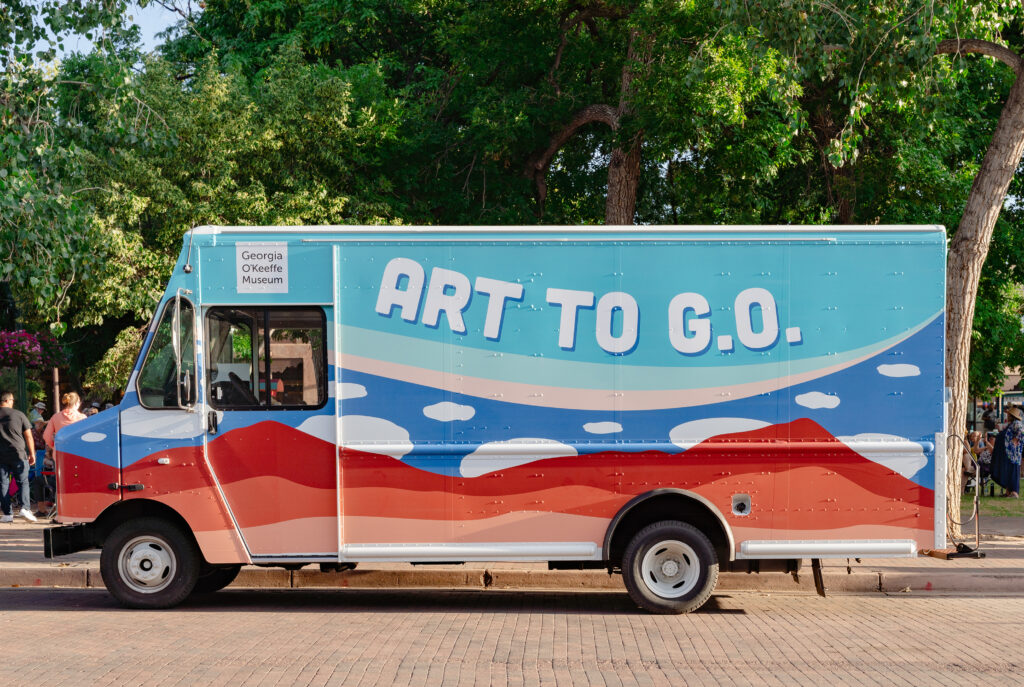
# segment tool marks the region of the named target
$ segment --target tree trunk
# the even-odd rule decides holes
[[[995,224],[1005,200],[1009,185],[1024,153],[1024,78],[1018,76],[1009,94],[981,167],[970,192],[964,212],[951,244],[948,257],[946,343],[946,366],[947,384],[953,389],[949,419],[949,434],[962,436],[966,429],[970,343],[978,284]],[[946,491],[948,512],[953,522],[960,520],[959,506],[962,487],[961,458],[962,446],[950,441],[947,458],[948,472]],[[960,536],[959,527],[951,524],[951,535]]]
[[[591,104],[576,112],[569,124],[553,136],[547,148],[534,154],[527,162],[525,173],[534,181],[537,204],[537,216],[542,218],[547,192],[546,175],[553,158],[560,148],[584,125],[595,122],[605,123],[613,132],[618,132],[623,121],[632,114],[633,83],[640,72],[646,72],[651,62],[651,39],[634,29],[630,33],[626,57],[621,74],[618,106],[614,109],[608,104]],[[608,171],[605,225],[630,225],[634,223],[635,206],[640,176],[643,133],[641,129],[628,142],[628,149],[619,141],[611,154]],[[602,2],[587,6],[561,21],[562,39],[548,79],[560,93],[555,75],[562,58],[567,30],[594,16],[604,16],[620,19],[628,15],[631,10],[625,12],[605,7]]]
[[[629,149],[625,151],[620,147],[613,150],[608,170],[608,185],[606,201],[606,215],[605,224],[610,225],[630,225],[634,223],[635,206],[641,166],[642,134],[638,134],[630,143]]]

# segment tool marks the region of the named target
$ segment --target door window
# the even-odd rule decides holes
[[[175,299],[167,302],[138,376],[136,387],[141,405],[150,409],[179,408],[179,391],[176,387],[177,370],[172,336],[175,305]],[[181,370],[182,376],[180,398],[182,402],[195,399],[195,357],[193,321],[193,308],[187,300],[181,299],[179,328],[181,349]]]
[[[213,407],[225,409],[310,409],[322,407],[326,401],[326,370],[325,319],[322,308],[215,308],[207,313],[207,334],[209,345],[209,394]]]

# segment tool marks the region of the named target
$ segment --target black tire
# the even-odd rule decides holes
[[[626,548],[621,565],[625,585],[630,596],[637,605],[650,612],[660,614],[682,614],[697,610],[708,600],[717,583],[719,568],[717,555],[709,539],[697,528],[681,521],[661,521],[644,527],[635,535]]]
[[[231,565],[227,566],[204,566],[198,578],[192,594],[207,594],[217,592],[231,584],[240,572],[241,565]]]
[[[127,521],[116,527],[104,541],[100,561],[100,570],[105,586],[118,602],[129,608],[159,609],[172,607],[182,602],[194,590],[200,569],[200,555],[193,539],[174,524],[159,518],[147,517]]]

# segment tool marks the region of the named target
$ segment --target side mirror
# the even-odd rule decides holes
[[[180,373],[179,378],[179,386],[178,390],[179,398],[179,407],[184,403],[185,407],[191,406],[195,401],[192,397],[193,385],[192,376],[190,372],[186,370]]]

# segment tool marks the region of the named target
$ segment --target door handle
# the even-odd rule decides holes
[[[218,430],[218,422],[217,415],[216,411],[210,410],[208,413],[208,432],[212,434],[216,434]]]

